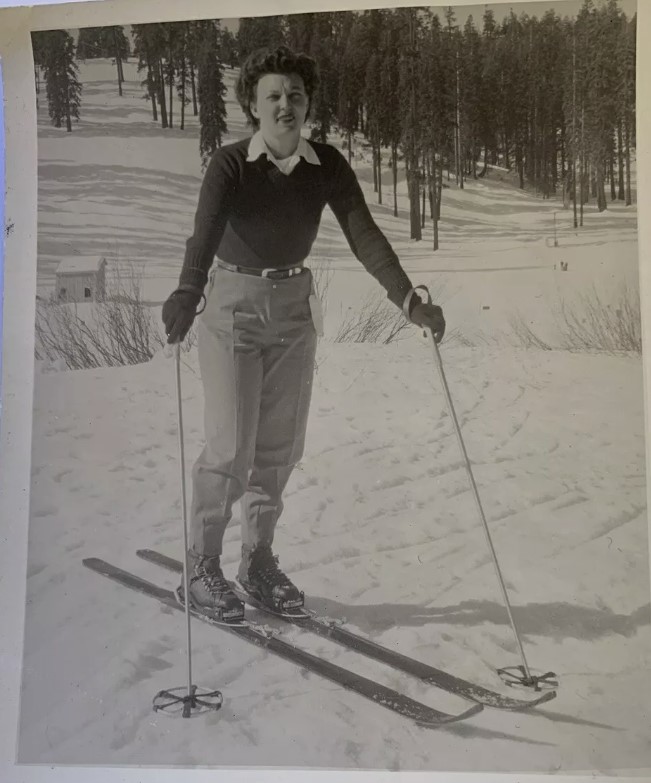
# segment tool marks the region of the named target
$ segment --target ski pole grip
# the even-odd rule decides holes
[[[417,285],[413,290],[415,294],[419,290],[425,291],[426,299],[426,303],[431,305],[433,302],[431,295],[428,288],[424,285]],[[423,331],[424,336],[430,338],[434,346],[435,352],[438,359],[438,347],[435,339],[432,330],[428,328],[424,328]]]
[[[427,304],[432,304],[432,298],[428,288],[424,285],[419,285],[414,288],[414,292],[419,291],[417,290],[422,290],[425,292],[427,299]]]

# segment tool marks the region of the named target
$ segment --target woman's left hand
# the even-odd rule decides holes
[[[438,344],[443,337],[445,331],[446,325],[441,306],[433,304],[420,302],[414,305],[410,313],[410,320],[419,326],[431,329],[434,335],[434,338]]]

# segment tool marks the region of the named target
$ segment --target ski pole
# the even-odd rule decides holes
[[[175,364],[179,456],[181,487],[181,499],[183,530],[183,586],[186,623],[187,645],[187,693],[183,696],[184,685],[159,691],[154,698],[154,710],[174,715],[178,704],[182,704],[182,718],[189,718],[198,713],[219,710],[224,700],[220,691],[193,685],[192,678],[191,614],[190,607],[188,552],[188,520],[186,494],[184,435],[182,406],[180,349],[180,341],[173,344]],[[181,600],[178,591],[176,596]]]
[[[188,686],[187,700],[184,704],[183,717],[189,717],[193,698],[191,652],[191,621],[189,605],[189,594],[188,553],[188,534],[186,490],[185,461],[184,436],[182,408],[181,381],[180,352],[180,343],[174,343],[176,387],[178,430],[180,475],[181,481],[181,497],[184,553],[183,562],[183,575],[185,603],[187,646],[187,664]]]
[[[425,332],[433,351],[436,364],[459,445],[480,518],[484,529],[503,596],[506,609],[521,656],[526,677],[525,684],[531,685],[535,684],[535,679],[531,674],[526,658],[520,636],[515,623],[508,594],[498,561],[496,553],[473,473],[456,414],[445,374],[439,348],[431,329],[426,328]],[[424,286],[416,287],[425,290],[430,304],[432,300],[428,289]]]

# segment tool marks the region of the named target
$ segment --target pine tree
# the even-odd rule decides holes
[[[419,72],[419,19],[415,9],[408,8],[398,11],[404,23],[404,30],[400,66],[400,82],[402,129],[401,145],[404,151],[410,208],[410,235],[412,239],[422,240],[420,194],[421,173],[420,168],[420,159],[422,151],[418,110],[418,95],[420,83]]]
[[[473,18],[470,14],[464,26],[461,54],[461,76],[462,92],[461,97],[463,137],[465,142],[463,159],[465,163],[465,173],[477,179],[477,170],[476,166],[482,144],[482,110],[481,101],[483,94],[483,70],[481,38],[475,26]]]
[[[121,26],[112,26],[99,28],[98,43],[102,57],[113,59],[116,65],[119,95],[122,96],[123,92],[122,87],[124,80],[123,64],[127,59],[129,55],[129,42]]]
[[[483,26],[480,55],[481,61],[481,74],[479,104],[478,129],[484,157],[483,168],[479,176],[486,174],[489,161],[495,164],[497,160],[497,131],[499,118],[497,97],[499,92],[499,65],[496,54],[497,50],[498,32],[493,11],[487,8],[483,17]]]
[[[99,58],[103,56],[99,39],[101,31],[101,27],[89,27],[79,29],[76,54],[77,58],[83,61],[90,59]]]
[[[190,64],[190,34],[191,22],[184,22],[179,24],[175,55],[176,69],[177,77],[176,82],[177,96],[179,100],[181,116],[180,121],[180,129],[185,130],[185,110],[191,99],[188,94],[188,90],[192,90]]]
[[[146,88],[145,98],[151,101],[153,118],[156,123],[158,120],[157,101],[160,101],[161,109],[161,122],[163,127],[167,127],[167,119],[164,110],[165,101],[164,94],[164,87],[161,76],[160,60],[164,41],[159,24],[132,25],[132,31],[134,38],[134,55],[138,57],[138,72],[146,70],[146,77],[141,84]]]
[[[340,66],[336,118],[340,129],[346,137],[350,161],[352,157],[352,145],[353,134],[358,130],[360,123],[361,108],[363,103],[363,90],[366,66],[364,57],[359,54],[365,50],[366,25],[362,14],[351,14],[347,16],[342,34],[342,46],[343,50],[340,60]]]
[[[283,16],[266,16],[266,17],[241,18],[237,36],[237,46],[241,62],[243,62],[250,53],[260,48],[274,48],[285,43],[285,34],[283,28]]]
[[[398,173],[398,151],[402,133],[400,97],[399,91],[400,69],[399,59],[400,55],[400,21],[397,13],[393,11],[388,13],[385,19],[379,89],[382,97],[379,127],[380,143],[391,148],[391,164],[393,179],[393,215],[398,217],[397,191]]]
[[[73,38],[64,30],[33,33],[33,39],[36,43],[35,47],[44,73],[49,114],[53,127],[60,128],[65,119],[67,132],[72,132],[72,118],[79,119],[82,88],[77,78],[78,67],[75,61],[75,46]]]
[[[83,60],[99,58],[113,59],[116,65],[119,96],[123,95],[122,86],[124,79],[123,64],[127,59],[130,53],[129,43],[122,26],[108,26],[106,27],[92,27],[80,29],[78,38],[76,55],[78,59]]]
[[[618,48],[621,54],[619,60],[619,73],[618,92],[620,99],[618,103],[619,123],[621,129],[623,168],[624,174],[623,178],[624,182],[623,194],[626,206],[630,206],[632,202],[631,173],[631,150],[635,147],[636,141],[635,101],[636,95],[636,38],[637,14],[628,22],[623,15],[620,24]]]
[[[378,10],[368,11],[367,24],[367,44],[369,56],[366,61],[365,84],[363,95],[363,99],[367,115],[367,137],[371,144],[373,167],[374,190],[378,193],[378,202],[382,204],[381,135],[381,127],[384,108],[384,100],[381,75],[385,62],[385,53],[383,49],[383,43],[385,23],[384,13]]]
[[[311,138],[325,143],[332,128],[338,106],[337,84],[339,79],[339,61],[336,48],[340,45],[340,25],[336,14],[326,12],[290,15],[282,20],[281,26],[284,30],[288,46],[294,50],[309,55],[316,60],[320,74],[319,84],[312,98],[310,109],[310,119],[312,126]]]
[[[223,81],[224,67],[219,57],[220,47],[220,26],[217,20],[197,22],[197,31],[199,36],[198,67],[198,87],[200,138],[199,148],[203,167],[207,165],[208,159],[222,143],[223,135],[227,132],[226,117],[226,108],[224,99],[226,88]]]
[[[235,35],[229,29],[223,29],[221,32],[221,58],[223,63],[230,68],[236,68],[239,61],[239,54]]]
[[[449,43],[449,34],[443,30],[438,15],[430,16],[426,36],[423,41],[421,52],[422,81],[423,85],[422,99],[423,109],[422,119],[423,129],[423,142],[427,164],[427,184],[430,206],[430,214],[433,230],[433,250],[439,250],[439,223],[441,212],[444,161],[450,158],[456,135],[456,71],[450,71],[447,47]]]

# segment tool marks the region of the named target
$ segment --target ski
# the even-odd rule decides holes
[[[247,622],[230,625],[216,622],[201,612],[191,609],[192,617],[233,634],[307,670],[358,694],[404,717],[411,719],[424,728],[434,728],[471,717],[483,709],[480,704],[458,714],[450,714],[436,710],[386,686],[341,667],[301,649],[267,632],[260,627]],[[168,590],[98,558],[83,559],[83,565],[93,571],[117,582],[128,588],[155,599],[167,607],[183,612],[186,608],[178,602],[173,591]]]
[[[479,704],[498,709],[517,711],[524,711],[554,699],[557,693],[553,690],[547,691],[536,698],[525,700],[510,697],[460,678],[420,661],[388,648],[343,627],[338,623],[303,611],[294,618],[286,612],[281,614],[264,605],[233,584],[233,589],[241,600],[266,613],[323,637],[330,639],[361,654],[415,677],[428,684]],[[139,557],[176,573],[182,573],[182,563],[161,553],[146,548],[136,551]]]

